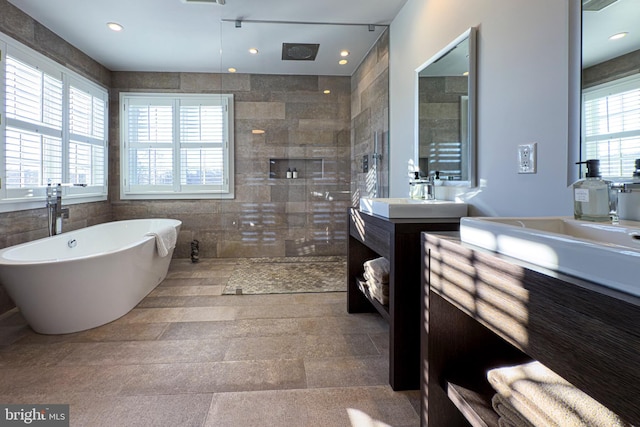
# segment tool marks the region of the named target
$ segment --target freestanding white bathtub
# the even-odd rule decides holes
[[[124,315],[134,307],[166,277],[173,251],[173,247],[164,258],[158,255],[155,236],[145,234],[174,227],[177,235],[182,221],[171,219],[141,219],[105,223],[25,243],[0,250],[0,281],[34,331],[45,334],[65,334],[93,328],[110,322]]]

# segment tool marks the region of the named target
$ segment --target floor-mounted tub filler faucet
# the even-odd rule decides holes
[[[49,236],[56,235],[62,233],[62,218],[69,218],[69,208],[62,208],[62,188],[61,184],[54,185],[48,184],[46,191],[46,205],[48,212],[48,226]]]

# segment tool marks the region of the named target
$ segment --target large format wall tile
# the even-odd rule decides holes
[[[117,154],[110,157],[111,187],[113,215],[116,220],[143,216],[176,218],[183,221],[175,257],[190,257],[190,240],[197,239],[200,243],[200,257],[269,257],[291,255],[344,255],[346,251],[344,231],[349,197],[351,152],[350,143],[350,78],[344,77],[250,75],[211,75],[199,73],[140,73],[114,72],[112,104],[118,102],[120,92],[146,90],[209,92],[234,93],[235,133],[235,196],[234,200],[166,201],[120,201],[118,196],[119,160]],[[300,170],[300,177],[296,180],[270,176],[272,159],[305,163],[305,159],[321,160],[322,167],[317,170]],[[117,153],[120,134],[112,129],[109,152]],[[264,135],[253,135],[252,129],[266,130]],[[331,86],[331,95],[324,95],[322,91]],[[112,114],[118,115],[119,109],[111,108]],[[113,124],[119,123],[118,117],[113,117]]]

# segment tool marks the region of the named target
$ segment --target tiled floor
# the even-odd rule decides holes
[[[237,294],[239,290],[244,294],[287,293],[342,291],[346,291],[346,257],[329,256],[321,257],[294,257],[272,258],[248,258],[240,260],[230,277],[222,294]]]
[[[419,426],[419,392],[394,392],[387,384],[388,350],[388,327],[377,314],[346,314],[346,292],[263,295],[221,295],[235,264],[233,260],[203,260],[197,265],[185,260],[174,260],[166,280],[128,314],[112,323],[89,331],[59,336],[38,335],[31,331],[18,313],[0,318],[0,403],[41,404],[70,403],[72,426],[377,426]]]

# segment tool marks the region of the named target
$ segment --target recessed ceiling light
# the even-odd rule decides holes
[[[464,71],[462,75],[464,76],[468,76],[469,75],[469,71]]]
[[[258,53],[258,49],[256,48],[250,48],[249,51],[249,53],[253,54],[257,54]]]
[[[105,25],[109,26],[107,27],[113,31],[114,31],[118,32],[123,30],[123,26],[122,25],[115,22],[109,22]]]
[[[253,129],[252,132],[252,134],[261,135],[259,134],[264,134],[265,132],[265,130],[259,129]]]
[[[325,94],[330,94],[331,92],[331,91],[327,89],[322,92]]]
[[[350,52],[347,50],[343,50],[340,52],[340,56],[343,57],[345,57],[349,56]]]
[[[339,61],[340,66],[341,65],[344,65],[348,63],[349,62],[345,59],[343,59]]]
[[[628,32],[622,32],[615,34],[609,37],[609,40],[617,40],[623,38],[628,35]]]
[[[230,67],[229,69],[228,67],[228,72],[233,73],[234,73],[238,70],[236,68]]]

